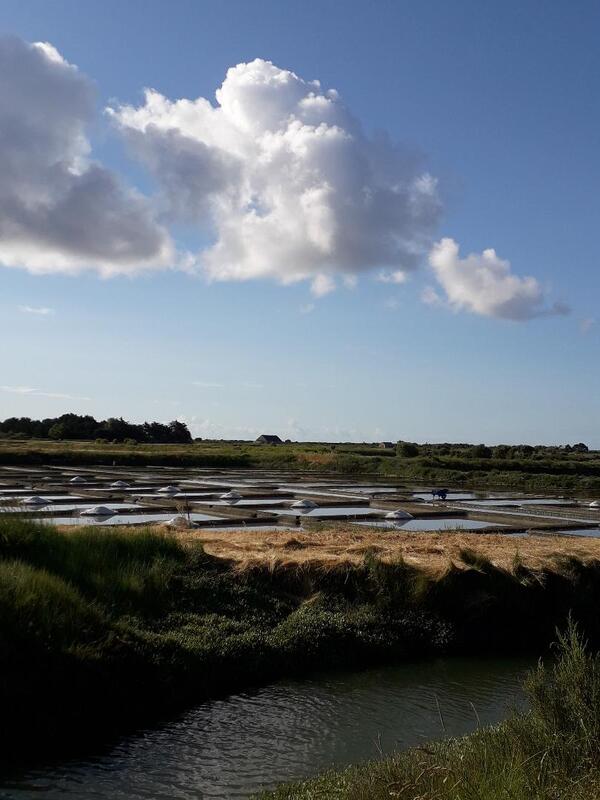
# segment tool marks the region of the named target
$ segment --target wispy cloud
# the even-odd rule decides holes
[[[392,271],[388,270],[381,270],[376,278],[378,282],[390,284],[402,284],[406,282],[408,278],[406,272],[399,270]]]
[[[43,391],[32,387],[22,386],[15,386],[1,385],[0,390],[5,392],[23,395],[56,399],[87,401],[91,400],[91,397],[83,396],[72,395],[68,393]]]
[[[224,384],[215,382],[197,381],[192,381],[192,385],[200,388],[213,389],[220,389],[225,388]]]
[[[177,418],[187,424],[193,436],[199,436],[203,438],[229,438],[249,440],[256,438],[263,431],[257,428],[237,425],[234,424],[226,425],[209,418],[201,418],[194,415],[190,416],[182,415]]]
[[[314,303],[307,303],[309,304],[302,305],[300,308],[300,313],[306,315],[311,313],[315,310],[315,306],[316,307]]]
[[[24,313],[42,316],[51,316],[55,314],[55,310],[53,308],[45,307],[34,307],[27,305],[19,305],[19,311]]]
[[[21,386],[11,386],[1,385],[0,390],[7,392],[19,394],[28,394],[35,393],[35,389],[31,387]]]
[[[580,321],[579,326],[580,332],[585,335],[585,334],[589,333],[596,323],[596,320],[593,318],[585,318]]]
[[[435,289],[431,286],[425,286],[421,294],[421,301],[427,305],[434,306],[441,306],[445,303],[442,298]]]
[[[315,297],[319,298],[324,296],[335,290],[336,286],[335,280],[330,275],[324,274],[319,274],[312,280],[311,287],[311,292]]]

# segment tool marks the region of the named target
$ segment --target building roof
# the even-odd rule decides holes
[[[256,442],[275,444],[282,443],[281,438],[277,435],[266,434],[262,434],[257,438]]]

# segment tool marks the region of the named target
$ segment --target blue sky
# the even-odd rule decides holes
[[[158,206],[166,196],[164,160],[154,173],[139,152],[151,142],[144,130],[136,147],[102,109],[145,106],[141,90],[150,86],[169,100],[207,98],[215,106],[215,93],[230,67],[262,58],[306,81],[319,79],[322,91],[335,88],[370,143],[385,131],[390,139],[421,155],[417,169],[435,176],[441,211],[426,233],[431,245],[449,236],[459,244],[461,258],[475,252],[477,262],[444,262],[438,273],[429,265],[428,245],[411,265],[378,263],[377,233],[361,231],[370,263],[343,263],[345,254],[317,274],[333,275],[337,289],[318,297],[311,289],[312,271],[288,286],[280,283],[279,263],[261,277],[252,277],[253,254],[247,258],[243,282],[231,280],[232,260],[217,263],[223,280],[209,281],[202,267],[170,269],[183,252],[197,254],[220,238],[205,218],[160,220],[178,254],[159,269],[121,269],[112,277],[101,277],[93,266],[65,271],[45,262],[46,274],[35,274],[22,256],[0,269],[0,336],[3,343],[0,415],[52,416],[71,410],[101,417],[121,415],[133,420],[184,418],[196,435],[249,438],[266,431],[302,439],[331,439],[562,443],[582,440],[600,448],[598,421],[600,316],[596,322],[600,282],[596,253],[599,111],[598,104],[600,9],[596,3],[520,3],[184,2],[24,2],[3,1],[2,30],[30,42],[49,42],[95,84],[96,114],[86,122],[92,158]],[[504,304],[461,283],[467,271],[481,265],[485,249],[493,247],[517,281],[533,276],[535,302],[514,313],[514,297]],[[400,266],[406,281],[397,284],[376,279]],[[151,158],[169,158],[163,140]]]

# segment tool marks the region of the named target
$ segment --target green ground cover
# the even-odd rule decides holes
[[[410,483],[465,485],[476,487],[502,487],[523,491],[558,491],[600,494],[600,452],[583,452],[546,447],[494,447],[459,445],[423,445],[407,447],[403,445],[388,450],[361,444],[297,443],[274,446],[242,442],[204,441],[181,445],[157,444],[98,443],[91,441],[61,441],[0,439],[0,465],[34,465],[45,464],[78,465],[157,466],[289,470],[352,476],[373,476]]]
[[[542,570],[530,570],[517,559],[510,570],[499,569],[474,551],[461,551],[460,561],[436,576],[398,561],[386,564],[367,551],[361,563],[255,565],[244,568],[206,554],[199,545],[183,545],[167,534],[137,529],[80,528],[68,533],[22,518],[0,517],[0,758],[8,762],[56,748],[68,749],[106,732],[117,732],[226,691],[323,668],[352,668],[443,654],[541,652],[570,612],[594,641],[599,641],[600,563],[563,559]]]

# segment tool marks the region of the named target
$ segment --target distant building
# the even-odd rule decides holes
[[[383,441],[378,444],[379,449],[394,449],[395,445],[394,443],[387,441]]]
[[[275,435],[263,434],[258,437],[255,441],[255,443],[260,444],[267,444],[274,445],[283,444],[283,443],[279,436]]]

